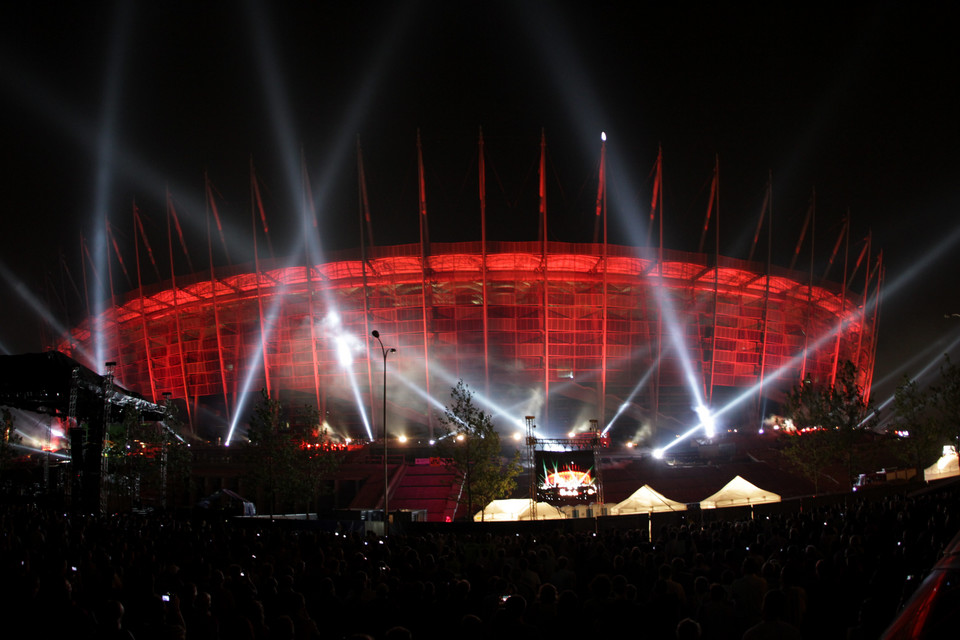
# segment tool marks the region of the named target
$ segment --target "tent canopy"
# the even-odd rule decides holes
[[[700,502],[701,509],[707,509],[780,502],[782,497],[775,493],[759,488],[738,475],[717,492]]]
[[[661,512],[686,510],[686,505],[667,498],[647,485],[644,485],[630,496],[616,505],[616,512],[620,514]]]
[[[958,465],[958,456],[956,452],[952,451],[944,451],[944,453],[938,461],[924,470],[924,481],[928,482],[945,478],[954,477],[960,475],[960,465]]]
[[[474,514],[474,521],[505,521],[534,520],[532,512],[534,503],[532,499],[504,499],[491,501],[483,510]],[[536,502],[536,519],[561,519],[566,516],[556,507],[546,502]]]

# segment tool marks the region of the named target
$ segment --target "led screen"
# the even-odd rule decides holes
[[[536,452],[535,462],[537,471],[537,500],[559,505],[590,502],[596,500],[597,490],[597,482],[594,464],[594,455],[592,451],[580,451],[555,452],[541,451]]]

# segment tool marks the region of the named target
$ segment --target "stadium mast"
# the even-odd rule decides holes
[[[549,352],[550,342],[549,337],[548,294],[548,266],[546,178],[546,151],[545,130],[541,128],[540,156],[539,161],[539,203],[541,246],[542,290],[542,321],[544,340],[544,389],[543,422],[545,426],[549,427],[549,377],[550,361]]]
[[[421,291],[425,378],[425,390],[428,397],[430,396],[429,349],[429,339],[427,305],[427,289],[428,279],[432,281],[429,264],[429,257],[430,249],[426,201],[425,178],[420,131],[418,128],[417,133],[417,150],[418,172],[420,237],[422,269],[422,287]],[[427,411],[428,432],[430,440],[434,440],[433,414],[428,404]],[[433,304],[431,295],[430,305],[432,309]]]
[[[484,393],[486,397],[490,398],[489,357],[489,333],[488,310],[487,281],[486,210],[486,192],[484,142],[482,128],[479,128],[478,151],[479,191],[481,222],[481,266],[483,329],[484,359],[484,372],[485,380]]]
[[[372,250],[373,246],[373,238],[369,204],[361,144],[359,134],[356,143],[358,169],[358,208],[360,229],[361,269],[363,292],[363,300],[364,336],[371,336],[370,319],[368,274],[369,262],[367,251],[367,240]],[[367,350],[367,359],[368,396],[371,409],[371,418],[375,415],[372,366],[372,361]],[[367,237],[365,241],[365,228]]]
[[[219,305],[217,297],[217,282],[212,250],[210,215],[211,210],[217,219],[217,223],[221,233],[221,240],[223,240],[222,231],[207,173],[204,171],[204,176],[206,199],[205,219],[206,225],[210,279],[216,337],[217,341],[219,367],[226,419],[228,424],[232,424],[230,405],[223,346]],[[142,288],[141,290],[141,314],[142,310]]]

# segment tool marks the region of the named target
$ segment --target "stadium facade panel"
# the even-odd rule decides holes
[[[593,417],[605,426],[616,416],[626,424],[654,423],[678,430],[693,417],[693,384],[713,408],[740,398],[742,411],[758,413],[766,400],[777,400],[801,380],[832,381],[840,361],[853,361],[862,388],[869,389],[874,363],[877,309],[840,285],[810,283],[808,274],[725,257],[609,245],[526,242],[431,244],[427,256],[418,245],[378,247],[367,250],[367,260],[345,254],[310,268],[261,262],[259,269],[216,269],[132,292],[100,316],[88,318],[60,343],[59,349],[83,362],[94,352],[94,327],[105,337],[104,354],[114,362],[117,382],[158,402],[167,394],[184,402],[194,424],[199,407],[214,406],[226,422],[245,393],[265,389],[283,401],[316,404],[333,429],[356,438],[378,432],[383,361],[370,331],[378,330],[386,346],[398,349],[387,364],[391,382],[388,400],[390,414],[407,432],[432,435],[437,414],[459,378],[518,421],[535,414],[544,435],[563,433]]]

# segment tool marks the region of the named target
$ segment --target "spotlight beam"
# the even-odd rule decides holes
[[[938,350],[938,354],[929,360],[919,372],[908,379],[910,383],[917,382],[926,376],[939,364],[943,362],[943,353],[951,353],[960,343],[960,337],[957,337],[949,344],[945,350]],[[895,393],[889,396],[877,406],[875,411],[871,412],[860,424],[860,426],[867,423],[872,418],[877,415],[894,401],[896,397]],[[884,420],[879,427],[886,423]],[[930,351],[929,347],[924,351]]]
[[[644,374],[618,409],[609,422],[601,432],[601,436],[605,436],[612,427],[617,418],[623,413],[639,392],[647,383],[658,365],[658,363],[654,363]]]
[[[227,436],[224,442],[224,447],[229,447],[235,434],[236,428],[245,407],[255,376],[262,366],[267,366],[263,359],[266,344],[270,341],[279,314],[287,285],[282,284],[272,299],[267,311],[260,334],[260,344],[253,351],[247,365],[247,374],[243,380],[238,395],[238,402],[232,417]],[[262,277],[262,273],[257,272],[257,278]],[[291,264],[285,266],[290,269]]]
[[[258,2],[247,2],[247,14],[258,54],[256,58],[264,95],[283,165],[290,202],[304,201],[303,193],[318,193],[317,204],[322,208],[325,203],[330,186],[345,166],[350,164],[343,161],[350,152],[353,133],[373,103],[375,89],[394,48],[392,44],[404,30],[410,11],[402,8],[398,10],[398,19],[390,21],[391,31],[388,37],[382,38],[370,70],[365,76],[355,99],[345,113],[346,122],[337,129],[340,133],[328,156],[318,188],[308,188],[306,170],[300,171],[295,142],[296,136],[293,117],[286,98],[288,92],[282,80],[282,66],[279,61],[263,8]],[[304,202],[303,218],[306,268],[310,269],[324,261],[317,224],[307,224],[309,218],[316,220],[315,204]],[[369,438],[373,438],[371,427],[356,379],[351,372],[349,380],[356,404]],[[327,310],[336,310],[336,305],[326,289],[322,287],[320,293]]]
[[[96,154],[94,188],[91,216],[93,227],[98,230],[94,239],[95,260],[99,265],[101,273],[106,273],[105,263],[108,259],[104,226],[113,178],[115,155],[114,151],[115,141],[114,129],[117,115],[122,75],[121,71],[125,56],[127,27],[132,16],[131,5],[123,4],[115,15],[110,50],[104,75],[105,83]],[[104,304],[105,292],[101,289],[95,297],[94,312],[96,317],[95,356],[94,364],[98,371],[106,360],[106,349],[104,332],[105,310]]]
[[[19,278],[0,260],[0,275],[27,306],[41,319],[59,335],[64,336],[69,335],[69,329],[60,323],[48,308],[23,281]],[[91,360],[91,355],[88,350],[81,345],[76,348],[84,358]]]

